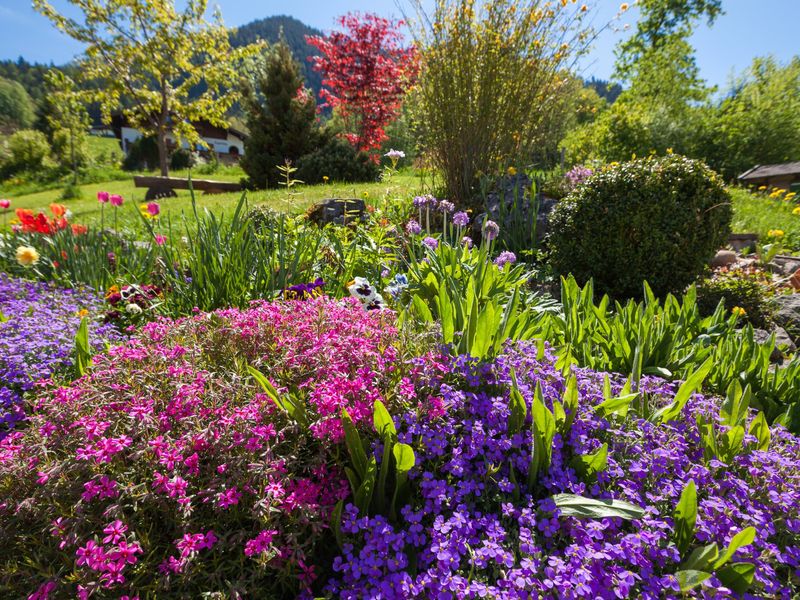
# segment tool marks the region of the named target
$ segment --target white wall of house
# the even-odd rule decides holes
[[[242,140],[228,132],[226,139],[207,137],[201,138],[218,154],[234,154],[238,153],[240,156],[244,154],[244,144]],[[122,148],[125,154],[127,154],[132,143],[142,137],[141,133],[137,129],[129,127],[121,127]],[[171,133],[167,133],[167,141],[174,144],[174,138]],[[190,148],[189,144],[183,141],[182,148]],[[198,150],[204,149],[198,146]],[[235,148],[234,152],[231,148]]]

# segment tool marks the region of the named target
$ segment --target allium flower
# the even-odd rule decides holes
[[[459,211],[454,214],[452,218],[453,224],[459,227],[466,227],[469,223],[469,217],[467,213],[462,211]]]
[[[40,256],[37,250],[30,246],[20,245],[16,250],[16,259],[19,264],[26,267],[34,265],[39,262]]]
[[[115,194],[110,196],[110,202],[112,206],[118,207],[122,205],[124,201],[123,197],[120,195]]]
[[[110,196],[108,192],[104,191],[98,191],[97,194],[97,199],[99,202],[104,204],[109,202],[110,198]]]
[[[483,235],[486,241],[491,241],[497,238],[499,231],[499,226],[495,222],[491,220],[487,220],[484,224],[483,229]]]
[[[423,195],[421,196],[416,196],[413,200],[413,205],[418,208],[435,208],[438,203],[436,199],[431,195]]]
[[[431,237],[425,237],[422,243],[430,249],[435,251],[438,247],[438,242],[435,238]]]
[[[578,165],[574,167],[564,175],[564,179],[565,179],[569,188],[572,189],[587,179],[593,174],[592,170],[581,165]]]
[[[471,249],[473,246],[473,242],[472,238],[468,236],[464,236],[461,241],[461,244],[467,248]]]
[[[410,235],[419,235],[422,230],[420,224],[415,220],[410,220],[406,225],[406,232]]]
[[[509,251],[502,251],[495,260],[494,263],[496,265],[500,268],[503,268],[507,264],[514,264],[516,261],[516,257],[514,253]]]
[[[6,199],[0,199],[0,208],[7,209],[9,208],[11,204],[10,200]]]
[[[439,203],[439,210],[444,213],[448,214],[453,212],[455,208],[454,204],[447,200],[441,200]]]

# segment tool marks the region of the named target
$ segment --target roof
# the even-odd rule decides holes
[[[768,165],[758,165],[740,175],[738,179],[743,181],[786,175],[800,175],[800,161],[780,164]]]
[[[244,142],[248,137],[247,133],[240,128],[228,127],[218,127],[213,125],[207,120],[201,119],[191,122],[202,138],[203,137],[224,138],[229,133]],[[132,127],[127,118],[122,113],[116,113],[112,115],[111,124],[111,129],[119,140],[122,138],[121,131],[123,127]]]

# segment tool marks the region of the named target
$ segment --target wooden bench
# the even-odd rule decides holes
[[[186,189],[200,190],[207,194],[214,194],[241,191],[240,183],[210,180],[196,179],[191,180],[179,178],[156,176],[134,176],[134,185],[138,188],[149,188],[144,199],[147,201],[176,196],[175,189]]]

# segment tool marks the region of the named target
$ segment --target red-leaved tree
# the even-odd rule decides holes
[[[320,94],[325,106],[336,109],[345,121],[347,139],[359,150],[369,151],[378,148],[386,138],[384,127],[398,116],[404,94],[415,78],[417,71],[416,53],[413,46],[404,47],[400,28],[404,22],[386,19],[374,14],[350,13],[336,20],[342,29],[327,36],[307,36],[308,43],[319,49],[320,55],[309,57],[314,69],[323,73],[323,88]]]

